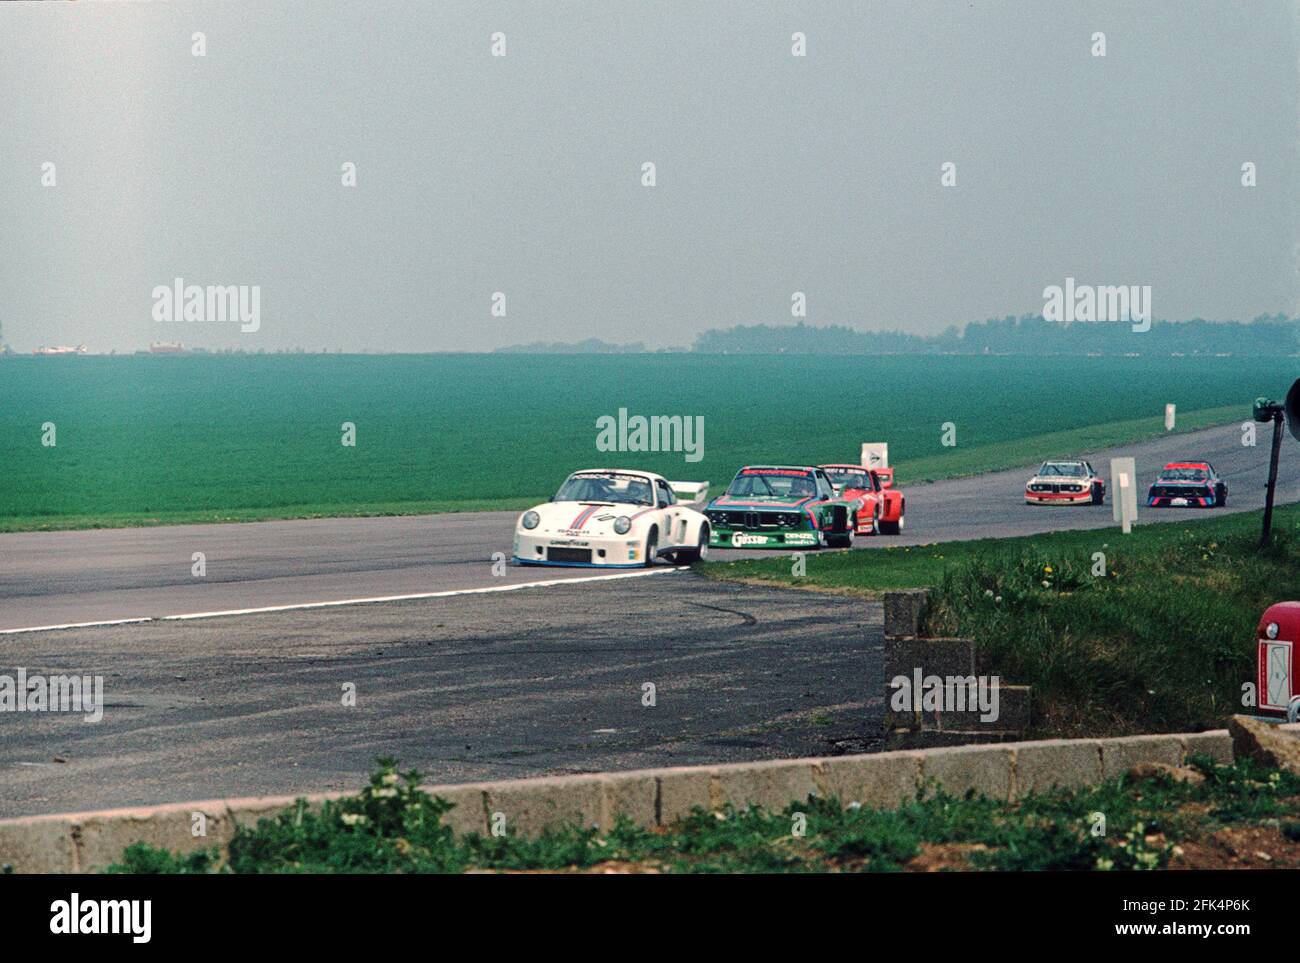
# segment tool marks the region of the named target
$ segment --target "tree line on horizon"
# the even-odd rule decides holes
[[[1264,314],[1249,322],[1193,320],[1152,322],[1148,331],[1134,332],[1129,324],[1117,322],[1051,322],[1038,315],[1009,316],[950,327],[936,335],[917,335],[896,330],[864,331],[841,325],[818,326],[802,322],[787,325],[759,324],[710,329],[698,335],[692,346],[649,349],[641,342],[616,344],[592,337],[578,342],[534,342],[495,349],[497,353],[549,354],[607,354],[689,352],[715,354],[871,355],[886,354],[991,354],[1078,355],[1171,354],[1271,356],[1300,354],[1300,318]]]
[[[1134,332],[1126,322],[1052,322],[1038,315],[1010,316],[950,327],[938,335],[919,335],[896,331],[862,331],[841,325],[817,326],[802,322],[792,325],[739,325],[724,329],[710,329],[697,337],[691,350],[698,353],[877,354],[999,354],[1069,355],[1176,354],[1290,355],[1300,352],[1300,319],[1279,315],[1261,316],[1249,322],[1216,322],[1199,319],[1184,321],[1154,321],[1148,331]]]

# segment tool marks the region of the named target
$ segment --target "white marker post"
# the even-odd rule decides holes
[[[1121,507],[1121,528],[1123,534],[1131,534],[1132,518],[1128,509],[1130,497],[1133,493],[1133,486],[1132,477],[1126,472],[1121,472],[1119,476],[1119,496],[1117,500]]]
[[[865,468],[872,469],[885,468],[889,467],[888,458],[888,443],[862,443],[860,463]]]
[[[1134,458],[1115,458],[1110,461],[1111,471],[1111,483],[1113,519],[1120,524],[1124,533],[1130,533],[1132,524],[1137,518],[1136,472]]]
[[[1171,431],[1175,428],[1176,405],[1172,404],[1166,404],[1165,409],[1165,431]]]

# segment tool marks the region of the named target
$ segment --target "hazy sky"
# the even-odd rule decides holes
[[[94,350],[133,350],[159,339],[218,349],[483,350],[518,342],[591,338],[685,346],[704,328],[742,323],[791,323],[791,292],[806,292],[808,322],[933,333],[953,323],[1041,310],[1047,284],[1150,284],[1155,317],[1227,319],[1300,312],[1300,109],[1297,105],[1300,1],[1024,2],[459,2],[276,3],[0,4],[0,325],[14,349],[84,341]],[[243,334],[233,322],[154,322],[152,290],[179,277],[200,285],[261,285],[260,330]],[[939,185],[944,161],[957,164],[957,186]],[[1241,165],[1257,164],[1258,187],[1243,188]],[[657,187],[641,186],[641,164],[656,164]],[[341,185],[343,163],[357,164],[357,187]],[[491,316],[491,295],[506,294],[506,317]],[[794,32],[807,35],[807,56],[791,56]],[[1106,57],[1092,56],[1093,32],[1106,33]],[[505,33],[506,57],[492,56],[492,34]],[[193,32],[205,34],[206,57],[192,56]],[[44,163],[54,163],[57,186],[41,186]]]

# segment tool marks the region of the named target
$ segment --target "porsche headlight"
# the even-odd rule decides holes
[[[540,515],[535,511],[530,510],[524,513],[521,520],[524,528],[529,530],[534,529],[540,524]]]
[[[631,524],[631,519],[626,516],[619,516],[614,522],[614,531],[620,535],[625,534],[630,530]]]

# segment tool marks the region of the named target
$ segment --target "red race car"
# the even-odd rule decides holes
[[[894,535],[902,532],[905,522],[905,498],[902,492],[894,488],[893,468],[868,469],[860,465],[842,464],[819,465],[825,471],[840,499],[857,503],[855,534],[864,535],[876,533]]]

